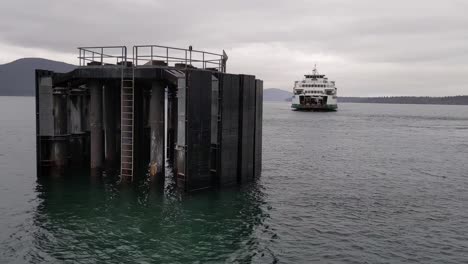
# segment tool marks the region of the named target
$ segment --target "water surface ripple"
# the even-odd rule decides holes
[[[0,263],[105,263],[231,263],[446,263],[465,263],[468,259],[468,106],[341,104],[337,113],[313,113],[291,112],[287,103],[265,103],[264,115],[263,174],[259,182],[237,189],[208,192],[182,197],[170,188],[163,194],[144,185],[133,188],[123,188],[112,181],[92,182],[87,175],[77,174],[58,181],[37,181],[35,173],[35,127],[33,98],[0,97]]]

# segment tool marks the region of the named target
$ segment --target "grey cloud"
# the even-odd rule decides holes
[[[16,0],[2,2],[0,7],[0,44],[18,47],[45,49],[52,54],[56,52],[67,53],[75,56],[77,46],[122,44],[126,45],[154,43],[182,47],[193,45],[198,48],[218,51],[225,49],[232,52],[229,63],[230,69],[257,74],[265,80],[265,86],[289,89],[292,82],[311,68],[313,62],[319,63],[330,77],[342,85],[341,93],[349,95],[367,95],[377,91],[382,94],[408,94],[408,88],[416,94],[441,95],[466,91],[466,82],[463,76],[468,58],[467,2],[460,0],[436,1],[406,1],[400,0],[390,1],[361,0],[357,1],[340,0],[290,1],[211,1],[104,0],[100,1],[57,0],[39,1]],[[406,87],[408,78],[407,71],[424,80],[424,84],[411,82],[411,88]],[[437,83],[447,83],[448,88],[442,92]],[[440,82],[441,76],[448,76],[450,80]],[[442,75],[434,76],[433,71],[438,71]]]

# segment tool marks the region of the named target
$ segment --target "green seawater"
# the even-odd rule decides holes
[[[143,182],[128,186],[118,184],[113,177],[93,178],[85,172],[73,171],[60,179],[36,180],[34,97],[0,97],[0,263],[465,263],[468,255],[468,106],[351,104],[341,103],[337,112],[311,112],[291,111],[289,102],[265,102],[263,129],[263,169],[261,177],[255,182],[238,188],[206,191],[188,195],[180,193],[174,186],[169,167],[165,189],[161,190]]]

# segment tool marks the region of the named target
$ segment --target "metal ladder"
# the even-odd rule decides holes
[[[122,74],[121,85],[121,180],[128,181],[133,181],[134,159],[134,75],[132,70],[132,78],[125,78]]]

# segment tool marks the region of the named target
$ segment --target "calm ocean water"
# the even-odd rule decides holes
[[[70,175],[68,180],[38,183],[35,172],[35,123],[33,98],[0,97],[0,263],[51,263],[55,262],[104,263],[204,263],[209,262],[278,263],[468,263],[468,106],[341,104],[337,113],[307,113],[290,111],[288,103],[264,103],[264,126],[263,175],[257,183],[237,189],[220,192],[208,192],[182,197],[169,188],[163,195],[145,186],[123,188],[111,182],[97,183],[89,182],[87,175]]]

